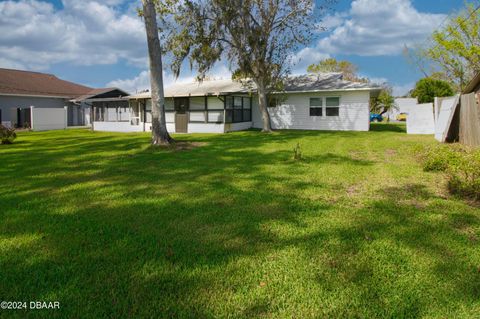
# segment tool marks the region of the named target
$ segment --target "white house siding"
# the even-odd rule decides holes
[[[222,123],[188,123],[188,133],[224,133],[224,124]]]
[[[39,97],[18,96],[0,95],[0,107],[2,115],[2,121],[8,123],[14,124],[17,120],[17,108],[30,108],[32,105],[36,108],[58,108],[63,109],[65,105],[69,105],[68,99],[61,98]]]
[[[95,131],[119,132],[141,132],[145,129],[143,123],[140,123],[140,125],[133,125],[132,126],[130,122],[102,122],[98,121],[100,122],[94,122],[93,125]]]
[[[226,123],[225,126],[225,132],[237,131],[246,130],[252,127],[252,122],[242,122],[238,123]]]
[[[49,130],[54,130],[65,129],[67,126],[67,108],[41,108],[31,107],[31,126],[32,130],[36,131]]]
[[[369,117],[369,105],[370,95],[369,91],[342,91],[344,92],[312,93],[289,93],[284,101],[276,107],[272,108],[268,108],[273,129],[291,129],[314,130],[340,130],[363,131],[368,131],[370,126]],[[310,116],[310,98],[317,97],[340,97],[339,117],[314,116]],[[262,128],[262,121],[260,112],[258,106],[258,101],[254,98],[252,114],[253,122],[253,127]]]

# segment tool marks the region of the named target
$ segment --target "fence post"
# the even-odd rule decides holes
[[[30,106],[30,126],[31,130],[34,130],[34,106]]]
[[[64,106],[64,129],[66,129],[68,125],[68,106]]]

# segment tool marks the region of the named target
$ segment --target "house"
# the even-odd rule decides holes
[[[338,130],[369,131],[370,97],[377,95],[381,89],[378,85],[345,81],[338,72],[318,75],[307,75],[290,77],[286,80],[283,91],[272,94],[271,105],[268,109],[273,129]],[[255,87],[251,81],[216,80],[207,80],[202,82],[195,82],[184,84],[175,84],[165,89],[165,103],[167,128],[170,132],[183,133],[220,133],[262,127],[262,120],[258,105],[258,97]],[[151,130],[151,97],[149,91],[105,103],[100,99],[91,102],[94,109],[93,130],[106,131],[137,132]],[[125,114],[127,100],[130,114]]]
[[[0,123],[9,126],[21,127],[26,126],[30,126],[34,120],[32,117],[32,107],[36,108],[35,114],[43,119],[50,119],[52,113],[47,110],[66,108],[66,115],[57,119],[66,122],[64,126],[78,126],[90,124],[90,106],[83,101],[87,98],[117,96],[122,95],[126,97],[127,93],[115,88],[95,89],[60,79],[53,75],[44,73],[0,68]],[[55,127],[64,127],[56,125]]]

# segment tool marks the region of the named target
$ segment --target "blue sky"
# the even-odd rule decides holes
[[[143,23],[136,15],[135,9],[141,1],[119,0],[30,0],[0,1],[0,67],[24,69],[52,73],[61,78],[94,87],[115,86],[134,92],[148,87],[148,64]],[[323,22],[329,31],[319,35],[318,39],[294,54],[295,66],[291,69],[295,74],[304,73],[307,65],[327,57],[349,60],[358,65],[361,74],[379,82],[386,81],[392,85],[396,94],[405,94],[422,75],[409,64],[402,55],[402,47],[424,42],[432,32],[444,22],[447,16],[455,13],[464,6],[464,0],[339,0],[332,11],[325,16]],[[224,63],[219,63],[212,72],[212,77],[227,78],[230,72]],[[191,81],[196,73],[185,66],[178,81]],[[175,80],[167,70],[164,76],[168,85]]]

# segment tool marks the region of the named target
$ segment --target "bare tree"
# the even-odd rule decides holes
[[[270,133],[271,129],[267,105],[268,95],[272,92],[281,90],[285,77],[290,72],[292,54],[302,46],[307,44],[315,36],[320,14],[332,0],[323,0],[324,5],[315,4],[313,0],[185,0],[176,2],[172,11],[174,23],[164,29],[169,31],[166,50],[173,54],[172,70],[178,77],[183,60],[189,58],[191,67],[198,69],[198,76],[201,80],[217,61],[225,58],[238,78],[251,78],[257,87],[259,108],[263,118],[263,131]]]
[[[165,116],[165,102],[163,84],[162,61],[162,53],[159,38],[154,0],[142,0],[143,8],[143,14],[145,25],[147,38],[150,67],[151,95],[152,107],[152,145],[167,145],[173,142],[173,140],[167,130]]]

